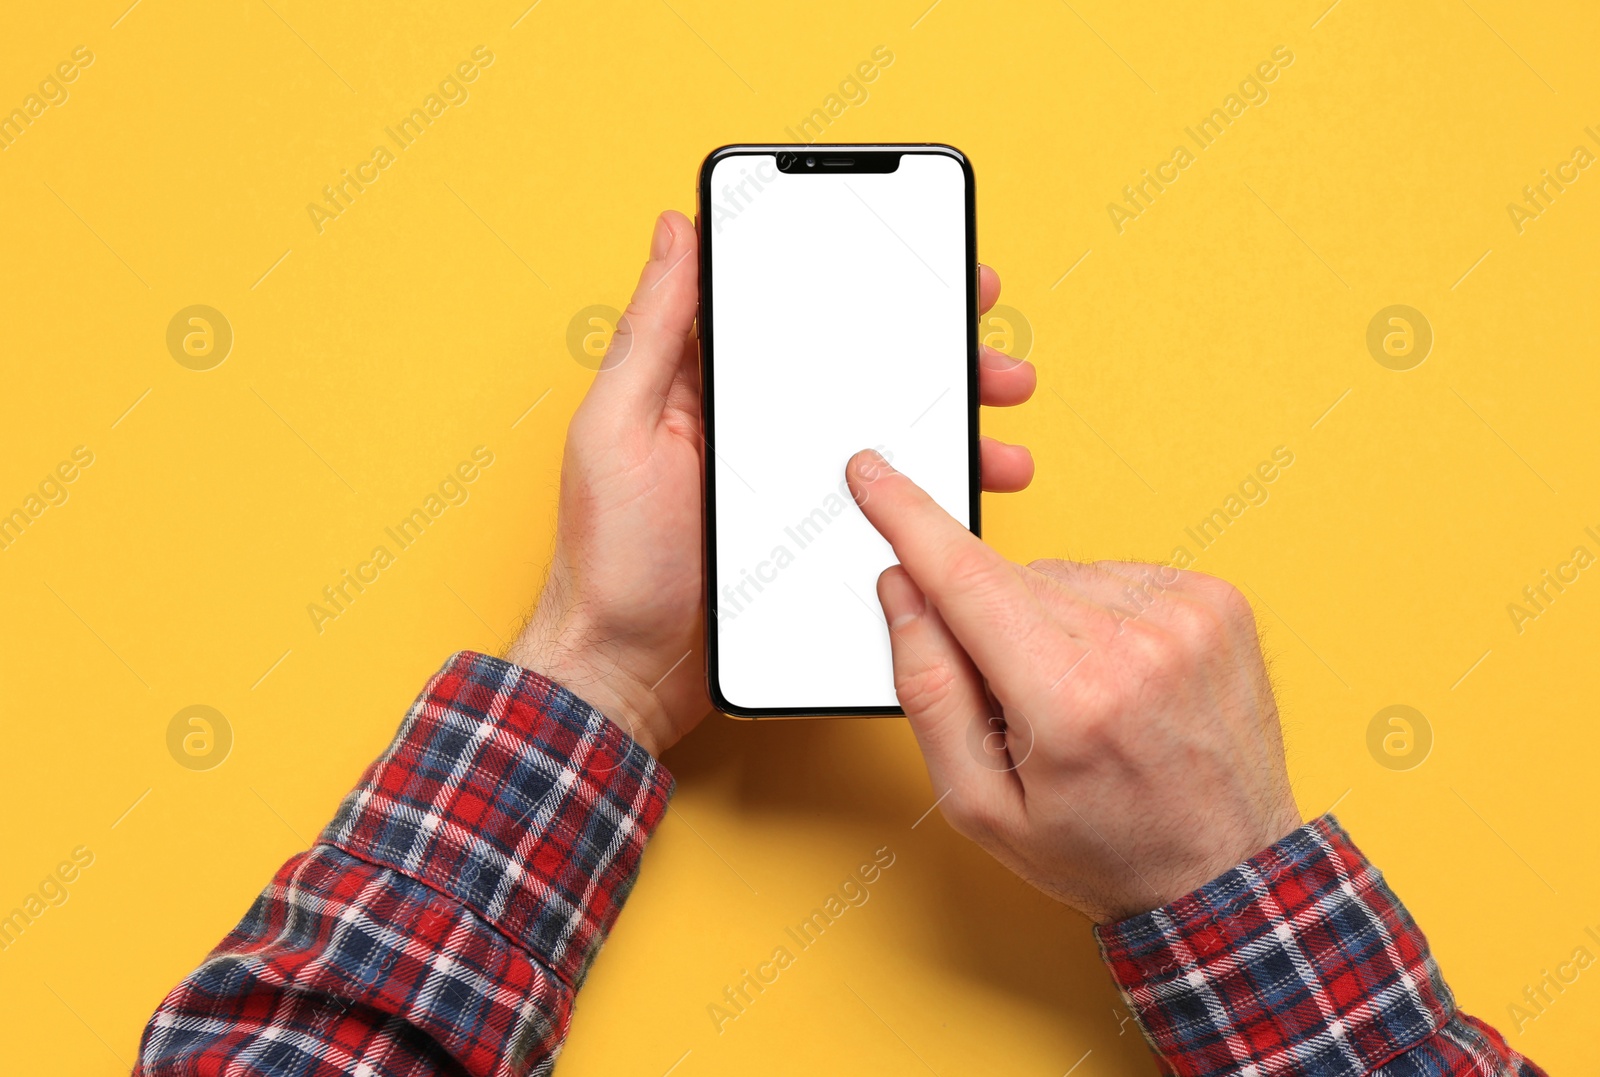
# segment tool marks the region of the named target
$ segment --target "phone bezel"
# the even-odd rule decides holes
[[[714,706],[728,716],[741,719],[904,716],[901,707],[743,707],[729,702],[720,689],[716,617],[717,585],[715,564],[716,504],[715,447],[713,438],[715,393],[714,362],[715,341],[710,322],[715,298],[712,245],[704,230],[712,215],[711,175],[717,163],[738,156],[839,152],[944,155],[958,162],[963,172],[966,245],[968,446],[970,531],[980,534],[981,480],[979,449],[978,325],[979,307],[974,173],[966,154],[944,143],[918,144],[732,144],[713,149],[701,165],[697,185],[697,229],[699,241],[700,301],[697,322],[699,336],[704,450],[703,523],[704,530],[702,548],[706,614],[704,630],[706,684]]]

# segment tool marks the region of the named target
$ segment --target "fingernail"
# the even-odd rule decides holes
[[[896,630],[923,614],[926,609],[926,598],[904,569],[899,567],[886,571],[880,585],[880,601],[890,628]]]
[[[652,238],[650,255],[651,261],[662,260],[671,248],[673,239],[673,233],[664,215],[658,217]]]
[[[892,474],[894,469],[876,449],[868,449],[860,452],[857,456],[857,461],[856,469],[859,476],[864,482],[870,483],[885,475]]]
[[[1023,360],[1015,359],[1003,352],[985,345],[981,354],[981,364],[987,368],[998,371],[1008,371],[1021,364]]]

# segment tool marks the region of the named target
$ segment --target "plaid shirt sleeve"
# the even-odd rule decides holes
[[[548,1075],[567,1031],[575,992],[632,887],[646,841],[666,810],[673,779],[627,734],[564,688],[499,659],[463,651],[449,660],[411,708],[390,748],[367,771],[313,848],[285,863],[236,928],[164,1001],[146,1025],[136,1074],[324,1077],[408,1074]]]
[[[1416,1077],[1542,1077],[1543,1070],[1510,1049],[1498,1031],[1459,1011],[1421,932],[1401,902],[1330,814],[1306,825],[1251,859],[1168,906],[1096,930],[1104,959],[1166,1074],[1196,1077],[1221,1074]]]

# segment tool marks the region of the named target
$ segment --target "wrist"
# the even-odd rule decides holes
[[[505,659],[566,688],[625,731],[655,758],[670,744],[659,733],[668,726],[667,713],[655,693],[627,671],[628,665],[621,649],[612,644],[596,643],[597,635],[574,623],[550,623],[538,612],[505,653]]]
[[[1231,871],[1259,856],[1299,830],[1303,824],[1299,811],[1291,797],[1284,803],[1259,817],[1238,819],[1223,828],[1227,832],[1191,854],[1171,856],[1166,867],[1146,863],[1143,873],[1129,865],[1136,878],[1123,879],[1126,888],[1117,899],[1098,909],[1084,911],[1099,924],[1114,923],[1164,907],[1202,890]]]

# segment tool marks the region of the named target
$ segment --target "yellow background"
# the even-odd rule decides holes
[[[81,44],[97,59],[0,159],[4,219],[0,509],[14,508],[79,444],[96,460],[0,558],[6,821],[0,911],[14,907],[77,845],[96,861],[0,959],[3,1070],[106,1075],[124,1070],[148,1012],[240,916],[275,867],[316,833],[432,671],[457,647],[499,651],[529,607],[550,543],[562,431],[593,374],[566,351],[567,322],[583,306],[625,303],[660,208],[692,209],[696,165],[717,144],[781,139],[880,45],[896,59],[828,132],[837,141],[949,141],[975,162],[981,251],[1032,328],[1042,389],[1028,407],[984,417],[988,433],[1032,444],[1040,469],[1031,491],[986,503],[987,537],[1008,555],[1163,558],[1278,445],[1296,460],[1198,564],[1249,586],[1278,685],[1296,791],[1306,814],[1337,810],[1425,927],[1460,1001],[1557,1074],[1595,1069],[1600,970],[1585,973],[1519,1034],[1507,1008],[1599,926],[1594,700],[1600,573],[1592,568],[1519,634],[1505,608],[1600,526],[1595,309],[1600,170],[1588,171],[1519,235],[1505,208],[1600,126],[1593,5],[1470,0],[1172,4],[1042,0],[749,5],[681,0],[329,6],[299,0],[114,0],[9,9],[0,43],[0,108],[10,111]],[[736,723],[715,717],[667,759],[682,783],[630,904],[581,997],[562,1074],[937,1073],[1152,1073],[1080,919],[1028,890],[930,816],[930,788],[903,722]],[[305,608],[479,444],[496,456],[470,493],[320,635]],[[320,235],[305,208],[481,44],[496,55],[470,92]],[[720,1035],[706,1009],[874,850],[897,856],[874,890]],[[1105,209],[1281,44],[1296,58],[1253,107],[1121,235]],[[164,340],[173,313],[200,302],[224,312],[236,336],[227,361],[205,373],[175,363]],[[1373,314],[1399,302],[1421,309],[1436,333],[1427,361],[1404,373],[1377,364],[1364,341]],[[206,773],[181,768],[166,747],[171,716],[196,702],[220,709],[235,735],[230,757]],[[1435,745],[1419,768],[1394,772],[1367,751],[1369,719],[1396,702],[1425,714]]]

